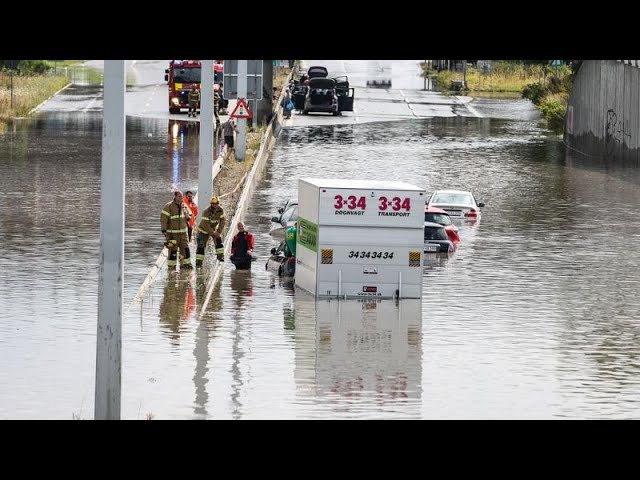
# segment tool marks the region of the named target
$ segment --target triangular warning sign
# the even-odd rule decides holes
[[[249,109],[246,103],[244,98],[240,98],[237,103],[236,106],[230,116],[230,117],[235,118],[252,118],[252,114]]]

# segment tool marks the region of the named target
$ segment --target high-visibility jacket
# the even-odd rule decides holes
[[[179,204],[174,201],[170,201],[163,208],[160,217],[161,231],[171,234],[174,238],[181,234],[187,234],[187,223],[189,215],[188,208],[183,204]]]
[[[197,205],[193,202],[189,201],[189,199],[185,197],[183,201],[184,204],[189,208],[191,215],[188,222],[188,225],[192,230],[195,226],[196,218],[198,213],[198,209]]]
[[[203,212],[202,218],[198,226],[198,231],[212,236],[216,234],[222,235],[226,220],[223,209],[219,208],[214,213],[211,206],[208,206]]]

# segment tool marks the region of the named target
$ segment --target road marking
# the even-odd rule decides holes
[[[399,92],[402,96],[404,100],[404,101],[410,110],[414,117],[418,117],[417,113],[414,111],[413,107],[407,98],[402,90],[398,90]]]
[[[83,110],[83,112],[87,112],[90,108],[92,108],[95,103],[97,102],[98,98],[99,97],[94,97],[90,102]]]

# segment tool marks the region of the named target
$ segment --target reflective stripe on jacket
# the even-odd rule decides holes
[[[222,208],[219,208],[216,212],[212,212],[211,205],[203,211],[202,218],[198,226],[198,231],[212,236],[216,233],[222,235],[226,220]]]
[[[171,234],[187,233],[187,226],[188,210],[186,205],[177,204],[175,201],[171,201],[164,206],[160,216],[161,230]]]

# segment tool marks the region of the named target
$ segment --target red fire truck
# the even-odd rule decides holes
[[[165,81],[168,82],[169,104],[169,111],[171,114],[180,113],[181,108],[188,109],[188,92],[192,89],[194,85],[200,88],[201,78],[201,60],[171,60],[169,66],[165,71]],[[216,60],[214,64],[214,78],[215,88],[217,89],[219,84],[223,82],[223,73],[224,65],[222,60]]]

